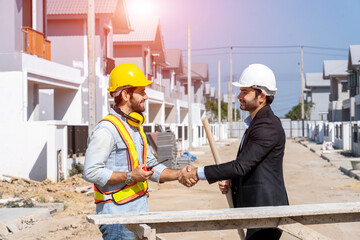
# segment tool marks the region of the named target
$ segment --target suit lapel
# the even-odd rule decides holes
[[[270,106],[266,105],[261,109],[259,111],[252,120],[249,127],[246,130],[243,137],[243,142],[242,147],[240,143],[239,149],[237,155],[238,156],[246,146],[248,140],[249,134],[249,133],[254,125],[256,124],[256,121],[259,116],[261,117],[263,114],[264,113],[270,110],[271,110]]]
[[[246,129],[244,133],[243,137],[240,143],[239,149],[237,155],[238,157],[240,153],[244,147],[245,143],[246,140],[248,135],[247,132],[248,134],[248,129]]]

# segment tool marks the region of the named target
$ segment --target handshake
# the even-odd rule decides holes
[[[188,165],[187,166],[180,170],[180,172],[178,176],[178,181],[185,186],[190,187],[194,186],[199,180],[199,178],[197,174],[197,168],[189,165]],[[219,188],[222,194],[226,194],[230,191],[231,187],[231,181],[229,180],[223,180],[225,181],[220,181],[218,182]]]
[[[195,185],[199,180],[197,173],[197,168],[189,165],[188,165],[181,169],[179,173],[178,178],[179,183],[180,183],[187,187],[191,187]]]

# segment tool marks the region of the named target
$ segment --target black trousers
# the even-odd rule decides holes
[[[282,231],[276,228],[259,228],[255,229],[248,229],[247,231],[245,240],[279,240],[282,234]]]

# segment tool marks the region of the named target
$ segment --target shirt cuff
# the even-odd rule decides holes
[[[158,165],[153,168],[154,172],[150,179],[156,182],[160,182],[160,176],[163,170],[167,168],[165,165],[161,164],[160,164]]]
[[[113,171],[112,171],[108,169],[104,168],[101,170],[101,174],[99,176],[99,180],[98,178],[97,184],[101,186],[101,187],[107,184],[107,183],[110,179],[112,175]]]
[[[197,174],[200,180],[206,180],[205,172],[204,171],[204,167],[202,166],[200,167],[198,167],[197,170]]]

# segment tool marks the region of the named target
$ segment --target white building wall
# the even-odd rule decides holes
[[[23,121],[24,118],[28,118],[24,115],[26,111],[26,107],[24,97],[26,91],[26,97],[27,95],[27,89],[24,90],[23,72],[18,71],[14,71],[12,72],[0,72],[0,107],[1,111],[0,118],[0,122],[8,120],[11,118],[13,122]]]
[[[327,120],[327,118],[323,119],[325,118],[322,119],[322,116],[326,115],[328,111],[329,101],[329,91],[331,91],[327,88],[314,88],[311,93],[312,99],[311,97],[311,101],[315,104],[311,112],[310,120]]]
[[[41,181],[47,178],[55,182],[57,181],[57,151],[61,149],[62,155],[61,154],[62,159],[66,159],[67,149],[64,139],[67,139],[66,130],[63,122],[61,123],[55,121],[15,122],[9,121],[5,123],[3,121],[0,125],[1,138],[0,139],[0,151],[1,157],[0,161],[1,165],[0,171],[0,175],[6,174]]]
[[[39,92],[39,119],[40,121],[53,120],[54,118],[54,90],[52,89],[40,89]]]
[[[83,106],[81,102],[81,89],[79,88],[78,90],[66,89],[55,89],[54,94],[54,104],[55,112],[54,119],[57,120],[67,121],[69,125],[74,125],[82,123],[82,108]]]

